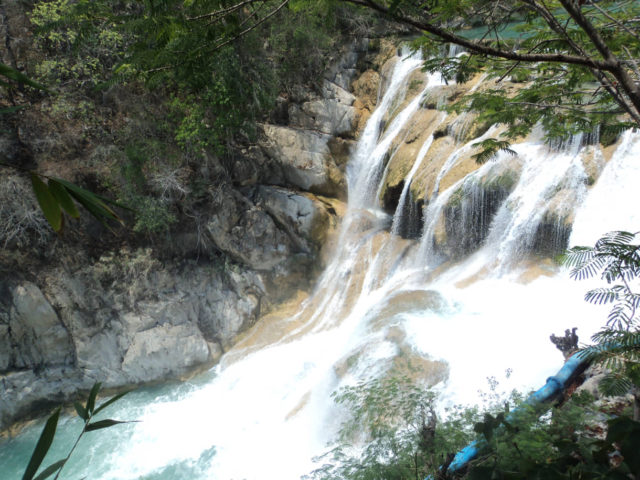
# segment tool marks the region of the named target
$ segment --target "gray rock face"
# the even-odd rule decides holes
[[[4,428],[16,420],[30,413],[36,413],[45,408],[63,403],[74,397],[80,388],[87,390],[91,385],[87,378],[83,380],[78,371],[70,367],[52,367],[37,373],[31,370],[19,371],[0,376],[1,382],[0,392],[2,399],[0,406],[0,428]]]
[[[193,265],[167,266],[152,258],[147,250],[104,256],[94,263],[71,272],[60,269],[42,274],[42,290],[29,281],[6,287],[0,280],[0,289],[10,297],[0,299],[0,366],[0,396],[0,429],[26,414],[51,403],[67,401],[80,391],[88,389],[96,381],[101,381],[105,387],[114,388],[177,377],[216,360],[222,351],[230,346],[238,333],[254,323],[258,316],[264,289],[261,278],[253,272],[227,272]],[[12,319],[9,324],[3,323],[6,318]]]
[[[352,94],[335,84],[325,81],[322,88],[322,98],[305,102],[300,105],[295,103],[290,105],[288,111],[289,123],[293,126],[335,136],[342,136],[352,134],[357,123],[357,111],[353,106],[356,99]]]
[[[162,325],[136,333],[133,338],[122,363],[122,370],[132,383],[138,383],[143,382],[150,378],[164,378],[168,376],[189,372],[193,367],[205,363],[209,358],[209,348],[201,333],[193,323],[175,326],[169,325]]]
[[[292,246],[290,240],[286,234],[278,228],[272,218],[265,212],[254,205],[247,199],[242,197],[237,191],[224,187],[215,191],[212,199],[216,213],[207,223],[206,228],[216,246],[229,255],[253,269],[261,271],[269,270],[285,260],[292,253]]]
[[[12,293],[13,303],[9,317],[9,328],[5,330],[10,340],[12,354],[9,363],[16,368],[30,368],[46,366],[70,364],[73,360],[73,350],[69,335],[55,312],[38,287],[32,283],[26,282],[14,288]]]
[[[271,125],[263,125],[262,130],[264,137],[261,145],[267,154],[281,165],[284,176],[288,183],[303,190],[326,195],[336,195],[338,191],[343,191],[345,182],[343,173],[339,170],[331,155],[329,145],[330,135],[310,130],[302,130],[286,127]]]
[[[335,148],[336,138],[352,138],[357,129],[362,111],[356,107],[356,97],[348,91],[356,72],[356,64],[367,42],[359,42],[354,49],[343,56],[326,74],[319,95],[308,92],[299,92],[293,95],[297,100],[290,103],[279,102],[279,110],[286,111],[287,126],[267,124],[261,126],[262,139],[259,144],[266,156],[278,166],[286,184],[310,192],[330,196],[339,196],[346,191],[346,182],[344,176],[344,152]],[[280,113],[277,118],[286,116]]]
[[[310,198],[295,192],[283,188],[260,186],[257,193],[258,204],[272,215],[272,216],[284,230],[285,229],[297,246],[303,250],[310,251],[311,247],[307,241],[311,239],[314,222],[318,213],[316,206]]]

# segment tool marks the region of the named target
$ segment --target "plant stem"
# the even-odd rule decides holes
[[[68,454],[64,460],[64,462],[56,474],[54,480],[58,479],[64,467],[74,451],[78,444],[80,440],[86,431],[86,429],[91,419],[90,415],[85,421],[83,428],[71,449]]]

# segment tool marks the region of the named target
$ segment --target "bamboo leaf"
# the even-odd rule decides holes
[[[31,172],[31,179],[34,192],[37,200],[44,215],[48,222],[55,231],[58,232],[62,229],[62,217],[60,205],[44,182],[40,178],[37,174]]]
[[[32,480],[44,480],[49,477],[55,473],[66,463],[66,459],[62,459],[64,460],[60,460],[49,466],[44,470],[36,477]]]
[[[74,402],[74,407],[79,417],[85,420],[87,420],[89,417],[87,410],[81,405],[77,402]]]
[[[96,397],[101,387],[101,382],[96,382],[93,386],[89,394],[87,401],[86,408],[85,406],[86,411],[90,414],[92,414],[94,409]]]
[[[24,106],[14,106],[10,107],[2,108],[0,110],[0,115],[5,114],[9,114],[14,113],[21,110],[25,108]],[[0,81],[0,85],[4,85],[2,84],[5,83]]]
[[[102,420],[91,423],[86,427],[86,431],[93,431],[110,427],[119,424],[128,423],[132,423],[127,421],[121,421],[109,419],[105,419],[107,420]]]
[[[53,441],[55,434],[61,409],[57,408],[54,412],[48,419],[37,443],[28,465],[22,478],[22,480],[32,480],[46,455]]]
[[[71,216],[74,218],[79,218],[79,212],[74,202],[64,186],[57,181],[53,179],[49,179],[48,183],[49,189],[62,208]]]
[[[16,82],[25,84],[37,89],[52,93],[48,88],[43,85],[32,80],[28,77],[20,72],[0,62],[0,75],[5,77]]]
[[[101,404],[98,408],[95,409],[94,414],[95,415],[106,408],[110,405],[119,400],[124,396],[129,393],[130,393],[131,390],[129,390],[116,395],[110,399]]]

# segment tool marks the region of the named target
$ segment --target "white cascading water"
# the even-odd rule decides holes
[[[113,407],[109,417],[140,420],[102,432],[78,449],[64,474],[69,478],[116,479],[207,479],[294,480],[314,469],[313,457],[324,452],[337,431],[342,414],[333,403],[329,395],[345,384],[389,371],[399,356],[408,357],[424,371],[420,380],[441,390],[443,402],[476,403],[479,389],[486,389],[486,377],[498,377],[504,390],[536,387],[562,365],[562,357],[547,338],[576,325],[583,341],[604,322],[605,312],[581,301],[586,286],[572,281],[554,265],[529,263],[545,274],[523,283],[525,272],[522,260],[530,250],[546,203],[558,192],[565,191],[575,218],[571,243],[589,244],[609,229],[637,229],[640,219],[632,193],[640,181],[640,133],[627,132],[593,188],[586,190],[581,147],[552,152],[535,138],[514,146],[515,160],[505,153],[433,196],[425,212],[423,239],[406,240],[388,232],[392,219],[380,210],[376,193],[384,176],[385,155],[419,106],[423,95],[440,81],[434,76],[427,78],[425,89],[414,98],[405,100],[407,78],[420,67],[420,59],[405,55],[397,62],[388,86],[362,134],[348,169],[349,203],[333,259],[319,280],[313,295],[291,316],[272,317],[259,323],[213,370],[188,382],[143,389],[129,395]],[[452,193],[472,191],[475,182],[509,160],[519,165],[519,177],[487,225],[488,233],[474,253],[462,261],[436,271],[426,266],[439,264],[433,249],[435,225]],[[32,427],[0,447],[3,478],[19,479],[40,431]],[[407,204],[408,190],[433,141],[432,137],[425,142],[406,178],[393,224],[397,224]],[[63,419],[50,461],[62,457],[80,426],[74,418]],[[451,154],[437,177],[439,182],[470,145],[462,145]],[[384,130],[380,123],[392,105],[405,105]]]

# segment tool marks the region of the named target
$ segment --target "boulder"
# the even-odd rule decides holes
[[[262,209],[252,203],[237,191],[227,186],[221,186],[211,192],[211,200],[214,213],[206,223],[206,229],[215,245],[236,260],[256,270],[263,271],[271,270],[278,264],[284,261],[294,250],[292,243],[286,233],[279,229],[270,215]]]
[[[43,414],[52,407],[69,401],[77,395],[78,391],[87,390],[91,387],[92,383],[89,378],[85,378],[76,370],[69,367],[52,367],[36,373],[31,370],[16,371],[0,376],[0,391],[2,395],[2,401],[0,405],[0,429],[26,416],[34,416],[38,414]]]
[[[336,211],[334,207],[335,200],[316,196],[311,194],[298,192],[278,187],[260,186],[256,195],[257,204],[268,212],[275,219],[279,226],[285,230],[300,250],[308,252],[317,251],[321,248],[330,232],[336,228],[337,224]]]
[[[262,126],[263,138],[261,142],[261,146],[267,155],[281,166],[285,180],[290,184],[300,189],[323,195],[336,196],[347,189],[343,172],[339,169],[331,155],[329,144],[331,136],[318,132],[266,124]]]
[[[352,97],[350,103],[346,104],[334,99],[319,99],[304,103],[300,106],[296,104],[290,105],[288,112],[290,125],[300,128],[307,129],[334,136],[342,136],[352,134],[357,124],[357,112],[353,105],[356,97]]]

